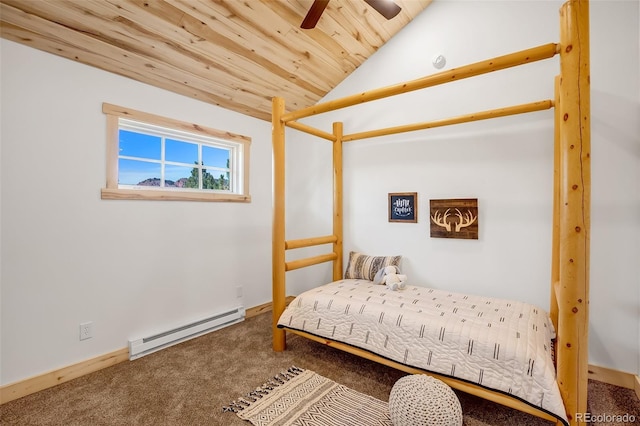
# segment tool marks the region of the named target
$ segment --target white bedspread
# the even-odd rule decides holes
[[[454,293],[430,288],[410,286],[398,292],[366,280],[344,279],[310,290],[297,297],[287,308],[279,320],[278,327],[299,330],[361,348],[406,365],[460,379],[514,396],[561,419],[566,423],[566,415],[558,387],[551,352],[551,339],[556,337],[547,312],[535,306],[521,302]]]

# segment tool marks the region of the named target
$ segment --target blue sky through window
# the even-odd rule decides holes
[[[162,138],[157,136],[121,129],[119,129],[119,157],[130,157],[148,160],[159,161],[157,162],[141,161],[129,158],[119,158],[119,184],[130,185],[136,185],[146,180],[161,178]],[[167,138],[165,142],[165,161],[185,164],[185,166],[171,165],[165,165],[165,180],[175,182],[182,178],[189,178],[194,167],[187,165],[198,164],[198,143],[190,142]],[[202,144],[202,161],[206,170],[216,177],[226,173],[210,168],[227,168],[230,157],[230,150],[223,147],[209,146]]]
[[[120,129],[119,134],[119,156],[126,156],[150,159],[159,160],[161,159],[161,137],[149,135],[129,131]]]
[[[198,160],[198,145],[194,143],[190,143],[171,139],[166,139],[165,144],[165,160],[167,161],[193,164],[197,164]]]
[[[148,179],[154,179],[152,178],[160,179],[161,173],[161,163],[155,163],[124,159],[120,158],[118,163],[119,173],[118,180],[119,184],[130,185],[136,185]]]

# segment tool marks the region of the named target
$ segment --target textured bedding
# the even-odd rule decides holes
[[[454,293],[431,288],[408,286],[402,291],[392,291],[385,286],[361,279],[344,279],[305,292],[292,301],[280,317],[277,327],[298,330],[354,346],[407,365],[469,382],[516,397],[551,414],[566,423],[566,415],[558,387],[551,352],[551,340],[556,337],[547,312],[535,306],[521,302]]]

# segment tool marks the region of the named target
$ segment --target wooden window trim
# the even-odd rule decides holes
[[[250,202],[249,187],[250,148],[251,138],[225,131],[209,128],[196,124],[184,122],[107,103],[103,103],[102,111],[107,116],[107,132],[106,187],[101,190],[101,199],[122,200],[193,201],[232,202]],[[118,187],[118,144],[119,118],[125,118],[172,129],[235,142],[243,145],[243,166],[242,194],[218,193],[155,189],[146,190],[142,189],[124,189]]]

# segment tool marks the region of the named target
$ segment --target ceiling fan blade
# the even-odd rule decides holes
[[[309,10],[302,23],[301,26],[302,29],[311,29],[315,27],[320,18],[322,14],[329,2],[329,0],[314,0],[314,2]]]
[[[388,20],[394,17],[401,11],[401,7],[392,1],[386,0],[364,0],[368,4]]]

